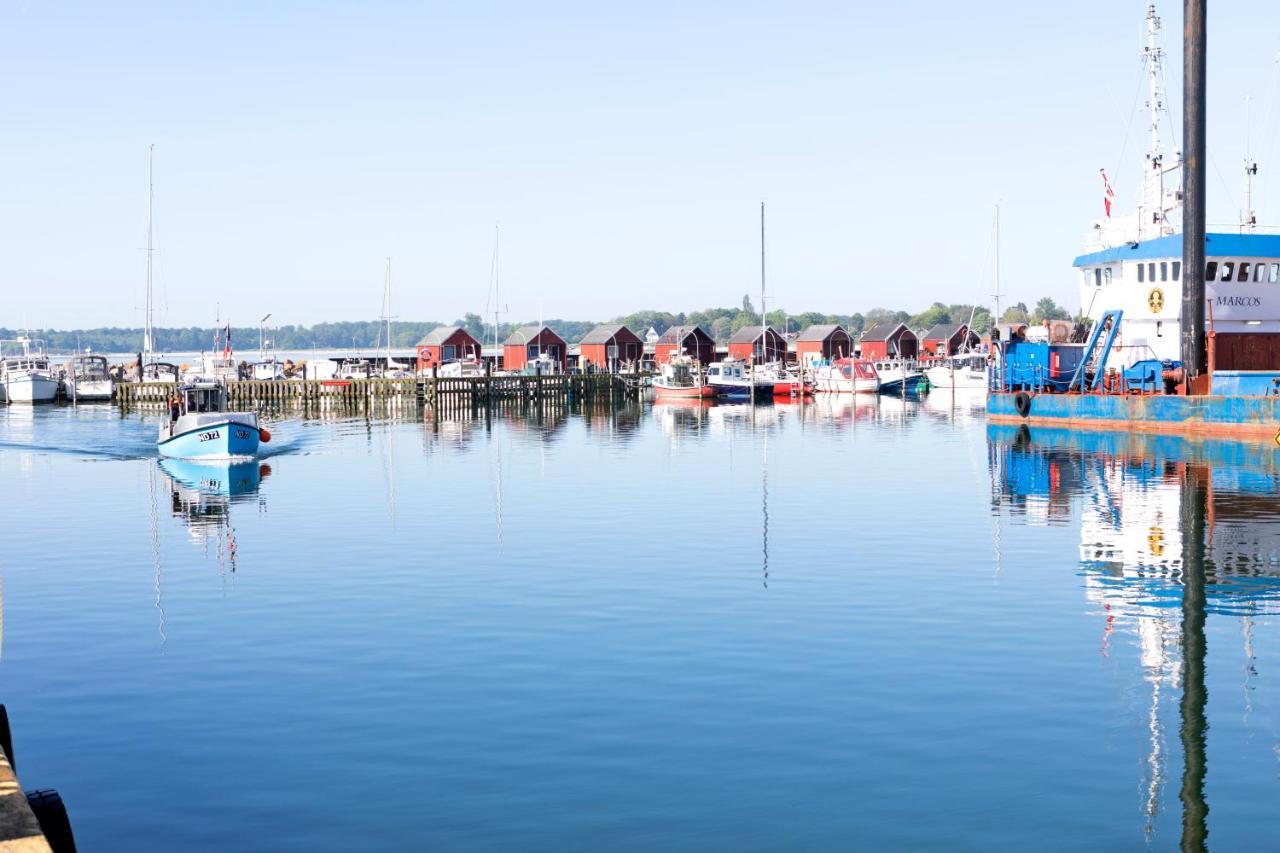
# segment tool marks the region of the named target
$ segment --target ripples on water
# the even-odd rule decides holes
[[[935,394],[922,404],[885,399],[758,407],[655,405],[607,411],[429,420],[343,416],[275,421],[269,459],[217,467],[155,459],[155,418],[91,406],[0,411],[0,481],[5,484],[3,681],[24,785],[59,787],[86,850],[1104,849],[1198,847],[1268,850],[1276,837],[1280,731],[1276,622],[1280,544],[1275,447],[986,426],[980,401]]]

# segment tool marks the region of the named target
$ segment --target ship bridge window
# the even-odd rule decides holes
[[[1218,264],[1215,260],[1207,262],[1204,280],[1207,281],[1211,281],[1216,280]]]
[[[1137,266],[1137,281],[1140,283],[1144,283],[1145,279],[1145,266],[1140,263]]]
[[[1250,264],[1246,262],[1241,262],[1239,265],[1238,274],[1236,280],[1238,282],[1248,282],[1250,269]]]
[[[1253,275],[1252,279],[1255,284],[1264,281],[1265,274],[1267,265],[1264,263],[1257,263],[1253,265]]]
[[[1271,283],[1275,283],[1280,280],[1280,263],[1271,263],[1269,266],[1269,280]]]
[[[1113,271],[1111,267],[1106,267],[1103,271],[1103,280],[1105,284],[1111,284],[1113,275]]]
[[[1163,282],[1168,280],[1168,262],[1160,262],[1160,280]]]
[[[1226,282],[1232,281],[1235,268],[1235,262],[1227,261],[1221,263],[1222,270],[1221,281]]]
[[[1147,271],[1148,279],[1153,282],[1156,280],[1156,266],[1154,262],[1150,262],[1147,266]]]
[[[1095,287],[1101,287],[1102,284],[1101,269],[1095,268],[1094,273],[1094,281]]]
[[[1180,280],[1181,265],[1181,261],[1175,261],[1171,263],[1172,269],[1172,279],[1176,281]]]

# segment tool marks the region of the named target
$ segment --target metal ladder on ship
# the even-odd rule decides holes
[[[1078,388],[1082,391],[1087,377],[1086,371],[1089,364],[1096,361],[1093,377],[1089,385],[1089,390],[1097,390],[1104,380],[1106,363],[1118,332],[1123,315],[1123,310],[1111,310],[1103,313],[1098,322],[1093,327],[1086,345],[1084,354],[1076,368],[1067,387],[1067,392]],[[1106,336],[1099,351],[1098,342],[1105,330]]]

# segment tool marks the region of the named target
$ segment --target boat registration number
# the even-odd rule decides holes
[[[236,429],[234,432],[236,438],[244,440],[248,440],[251,436],[251,432],[249,430],[241,429]]]
[[[220,437],[220,431],[216,430],[198,433],[199,441],[204,442],[216,439]]]

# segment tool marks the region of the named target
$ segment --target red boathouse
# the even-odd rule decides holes
[[[548,327],[531,325],[518,328],[503,344],[503,369],[515,371],[523,370],[530,362],[536,360],[539,354],[543,354],[558,362],[562,371],[567,369],[568,348],[564,339]]]
[[[702,364],[707,365],[715,361],[715,343],[713,338],[699,326],[671,326],[666,330],[655,345],[655,360],[657,364],[663,364],[669,361],[673,353],[683,353],[690,356]]]
[[[860,339],[861,357],[872,360],[894,358],[914,359],[919,349],[916,335],[903,323],[878,323],[865,330]]]
[[[589,363],[599,371],[616,372],[622,369],[623,365],[633,365],[639,362],[643,354],[643,340],[626,326],[616,325],[599,325],[585,335],[579,345],[579,363],[585,370]]]
[[[430,331],[417,345],[417,365],[419,371],[430,371],[433,366],[459,360],[473,359],[478,361],[481,356],[481,343],[464,329],[458,326],[439,327]]]

